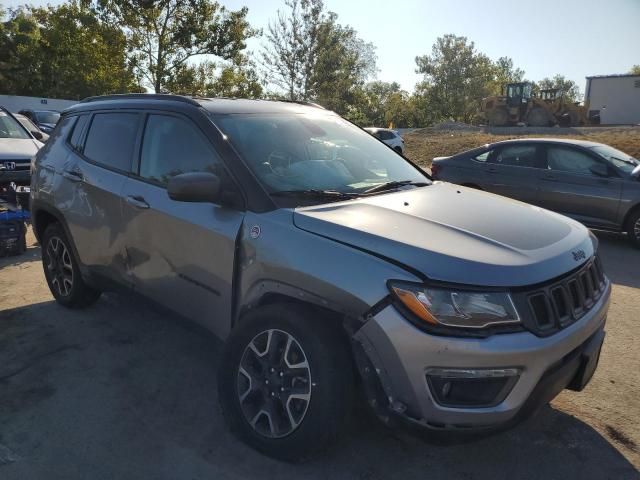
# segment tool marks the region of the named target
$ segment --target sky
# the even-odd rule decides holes
[[[537,0],[531,1],[499,0],[325,0],[326,8],[337,13],[339,22],[354,27],[363,40],[373,43],[377,48],[377,80],[396,81],[410,92],[421,77],[415,73],[415,56],[429,53],[437,37],[450,33],[466,37],[475,43],[477,49],[494,59],[504,56],[512,57],[516,66],[525,70],[527,80],[538,80],[559,73],[575,81],[583,91],[586,76],[625,73],[635,64],[640,64],[640,0]],[[284,0],[217,0],[231,10],[247,5],[249,9],[248,19],[254,27],[264,28],[284,5]],[[62,0],[26,0],[34,5],[59,4]],[[25,0],[0,0],[6,8],[24,4]],[[262,39],[253,39],[248,43],[250,50],[259,51]]]

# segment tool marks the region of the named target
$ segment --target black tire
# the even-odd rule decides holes
[[[488,118],[487,119],[490,126],[504,126],[508,125],[509,121],[509,115],[507,109],[502,107],[491,110],[488,114]]]
[[[543,108],[539,107],[535,107],[528,113],[527,118],[527,126],[541,127],[548,126],[550,123],[547,112]]]
[[[42,247],[42,260],[46,281],[56,301],[67,308],[82,308],[92,304],[100,298],[101,292],[87,285],[82,277],[70,243],[63,229],[59,223],[53,223],[47,227],[43,236]]]
[[[627,233],[629,238],[631,242],[636,248],[640,248],[640,210],[636,210],[630,217],[627,223]]]
[[[249,312],[227,341],[218,373],[219,396],[224,417],[231,431],[253,448],[272,457],[289,462],[301,462],[335,442],[345,427],[353,402],[354,371],[348,342],[338,326],[309,308],[294,304],[273,304]],[[291,358],[291,350],[282,348],[283,343],[292,344],[298,365],[307,364],[307,368],[289,369],[285,353]],[[309,396],[307,403],[299,399],[293,416],[288,403],[293,400],[288,388]],[[285,371],[284,376],[270,367],[276,357]],[[264,349],[259,357],[257,345]],[[274,396],[274,390],[284,392]],[[287,335],[294,339],[289,343]]]

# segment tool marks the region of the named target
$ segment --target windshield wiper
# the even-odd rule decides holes
[[[402,181],[391,181],[380,184],[366,190],[362,193],[367,194],[374,193],[389,190],[395,189],[402,186],[408,185],[412,185],[420,187],[430,185],[425,182],[419,182],[411,180],[404,180]]]
[[[310,189],[305,189],[303,190],[288,190],[272,192],[271,196],[302,196],[319,198],[348,199],[359,197],[360,195],[356,193],[341,192],[334,190]]]

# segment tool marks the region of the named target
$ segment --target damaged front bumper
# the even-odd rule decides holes
[[[605,335],[604,328],[609,302],[611,287],[608,282],[604,293],[590,311],[573,324],[548,337],[541,338],[529,332],[496,334],[486,338],[457,338],[429,335],[408,322],[391,304],[380,311],[354,334],[356,360],[371,405],[383,420],[390,422],[396,419],[430,429],[453,431],[496,429],[512,425],[551,400],[566,388],[581,390],[590,379],[597,365],[600,349]]]

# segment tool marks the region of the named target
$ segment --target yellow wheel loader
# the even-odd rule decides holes
[[[588,106],[582,106],[566,102],[556,89],[545,89],[534,95],[531,83],[527,82],[507,84],[503,89],[502,95],[498,96],[488,97],[482,100],[482,112],[487,123],[492,126],[506,126],[522,124],[539,127],[556,125],[571,126],[583,125],[587,123],[587,116]]]

